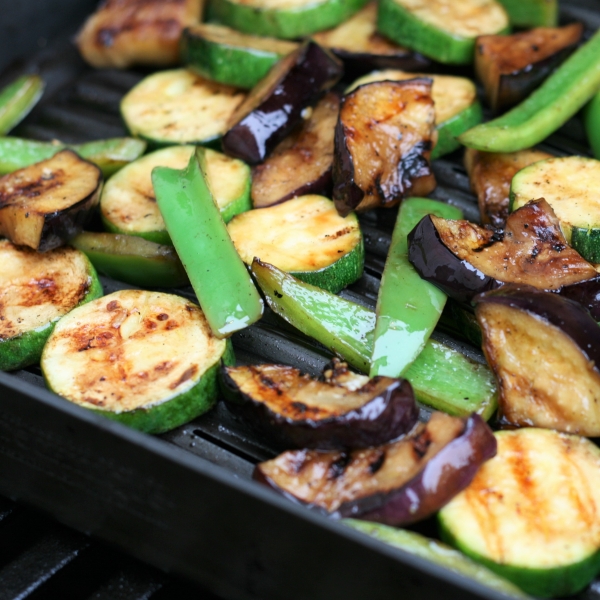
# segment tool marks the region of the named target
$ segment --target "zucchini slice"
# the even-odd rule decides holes
[[[380,0],[377,25],[379,31],[392,40],[397,42],[440,62],[452,64],[471,64],[474,58],[476,38],[481,35],[506,33],[509,29],[508,15],[500,3],[495,0],[462,0],[458,2],[450,0]]]
[[[469,486],[439,512],[442,539],[536,597],[568,596],[582,590],[600,570],[600,522],[597,517],[600,511],[600,450],[591,442],[583,438],[542,429],[527,428],[518,430],[497,432],[498,451],[496,456],[482,466]]]
[[[542,27],[554,27],[558,24],[559,10],[559,4],[558,0],[498,0],[504,7],[508,14],[511,24],[521,28]]]
[[[121,100],[121,113],[125,123],[132,135],[145,139],[148,143],[157,147],[178,144],[207,144],[216,142],[226,131],[228,120],[246,96],[239,89],[210,81],[186,69],[176,69],[156,73],[148,76],[130,90]]]
[[[204,77],[225,84],[248,89],[253,87],[267,75],[272,66],[284,56],[294,51],[298,47],[297,43],[277,39],[246,34],[214,23],[202,23],[186,29],[182,37],[182,51],[183,59],[187,66]]]
[[[124,168],[107,182],[100,200],[100,205],[104,226],[113,233],[136,235],[159,244],[171,244],[171,240],[157,204],[151,177],[152,170],[159,165],[181,170],[186,167],[195,149],[195,146],[173,146],[156,151],[142,157]],[[224,221],[230,220],[234,215],[251,208],[250,193],[251,178],[249,167],[239,160],[233,159],[213,150],[206,149],[207,170],[211,188]]]
[[[0,259],[2,266],[0,273],[0,370],[13,370],[37,363],[41,356],[43,347],[58,319],[79,305],[102,296],[103,291],[93,266],[83,253],[73,248],[63,247],[44,253],[38,253],[29,249],[17,247],[7,240],[0,240]]]
[[[80,307],[61,320],[48,340],[42,356],[41,367],[49,389],[76,404],[140,430],[152,433],[161,433],[185,423],[210,409],[216,403],[218,391],[218,368],[222,359],[230,364],[232,358],[231,349],[227,342],[214,337],[200,307],[175,295],[139,290],[121,290]]]
[[[553,209],[560,223],[561,228],[567,240],[573,248],[579,252],[583,258],[593,263],[600,263],[600,198],[596,192],[597,186],[600,179],[600,160],[576,156],[551,158],[534,164],[519,171],[512,180],[510,193],[511,203],[511,210],[515,210],[534,198],[544,197]]]
[[[355,214],[350,214],[344,218],[338,214],[332,201],[322,196],[308,195],[290,200],[284,203],[266,208],[252,210],[236,216],[228,225],[228,231],[241,258],[247,265],[251,265],[255,257],[293,275],[306,282],[336,293],[362,276],[364,257],[364,250],[361,230]]]

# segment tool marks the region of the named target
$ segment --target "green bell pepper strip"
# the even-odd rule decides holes
[[[102,171],[105,179],[126,165],[143,155],[147,146],[144,141],[132,138],[116,138],[94,141],[81,144],[64,144],[60,142],[45,142],[13,137],[1,137],[0,142],[0,174],[7,174],[30,165],[52,157],[58,152],[66,148],[71,149],[83,158],[97,165]]]
[[[600,30],[592,38],[575,52],[564,62],[528,97],[513,109],[496,119],[476,126],[458,137],[463,145],[487,152],[514,152],[536,145],[560,127],[586,103],[600,87]]]
[[[175,287],[189,283],[187,275],[173,247],[157,244],[137,236],[109,233],[83,232],[70,240],[69,244],[85,253],[98,272],[124,282],[145,288],[162,287]]]
[[[444,307],[447,297],[442,291],[420,277],[408,260],[408,245],[407,236],[423,217],[432,214],[445,219],[460,219],[464,216],[459,209],[438,201],[422,198],[409,198],[402,202],[398,215],[378,294],[377,312],[370,376],[383,375],[391,377],[399,377],[420,354],[437,323]]]
[[[218,337],[223,338],[254,323],[262,316],[263,302],[243,262],[235,249],[206,180],[205,171],[201,168],[204,158],[203,148],[199,148],[191,157],[187,168],[181,170],[164,167],[155,167],[152,172],[152,180],[157,201],[171,239],[189,277],[202,309],[213,332]]]
[[[299,280],[270,265],[255,259],[252,265],[252,271],[271,309],[289,323],[305,334],[312,337],[345,360],[357,370],[368,373],[373,347],[373,339],[375,327],[375,313],[371,310]],[[454,415],[464,416],[476,412],[488,420],[497,409],[497,388],[493,374],[487,366],[476,363],[459,352],[440,342],[428,340],[424,349],[404,375],[412,384],[417,400],[433,408]]]
[[[556,27],[558,24],[559,9],[558,0],[498,0],[504,7],[509,16],[509,19],[512,25],[525,28],[544,27]]]
[[[42,95],[45,86],[43,80],[37,75],[26,75],[17,79],[7,86],[0,90],[0,135],[4,135],[12,129],[28,114],[38,101]]]
[[[596,159],[600,159],[600,92],[598,92],[592,99],[586,107],[584,113],[584,124],[591,148]]]

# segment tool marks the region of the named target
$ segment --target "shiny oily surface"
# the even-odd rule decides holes
[[[321,4],[326,4],[329,0],[321,0],[316,2],[315,0],[228,0],[234,3],[262,10],[292,10],[297,9],[312,8]]]

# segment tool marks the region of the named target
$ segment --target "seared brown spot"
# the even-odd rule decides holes
[[[414,437],[412,441],[412,449],[414,453],[419,460],[423,458],[427,452],[432,441],[429,431],[425,428],[421,433]]]
[[[385,451],[382,451],[378,457],[369,464],[369,470],[371,474],[375,474],[376,473],[380,470],[384,463],[386,456]]]
[[[161,321],[165,321],[166,320],[169,318],[169,315],[165,313],[159,313],[161,314],[157,315],[157,320]]]
[[[175,389],[185,382],[194,377],[194,376],[198,371],[197,365],[193,365],[185,371],[180,377],[179,379],[170,385],[170,389]]]
[[[178,327],[179,327],[179,323],[177,321],[173,320],[168,320],[165,326],[166,331],[167,330],[172,330]]]
[[[351,454],[343,451],[337,459],[330,464],[327,477],[330,480],[336,479],[343,475],[347,466],[350,462],[352,458]]]
[[[112,300],[107,304],[106,309],[107,311],[111,312],[116,310],[120,308],[120,303],[116,300]]]

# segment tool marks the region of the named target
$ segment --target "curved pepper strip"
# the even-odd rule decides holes
[[[44,90],[44,81],[37,75],[25,75],[12,82],[12,83],[0,90],[0,135],[5,135],[22,120],[26,116],[39,100]]]
[[[598,92],[592,99],[586,108],[584,115],[584,123],[589,142],[595,158],[600,159],[600,92]]]

